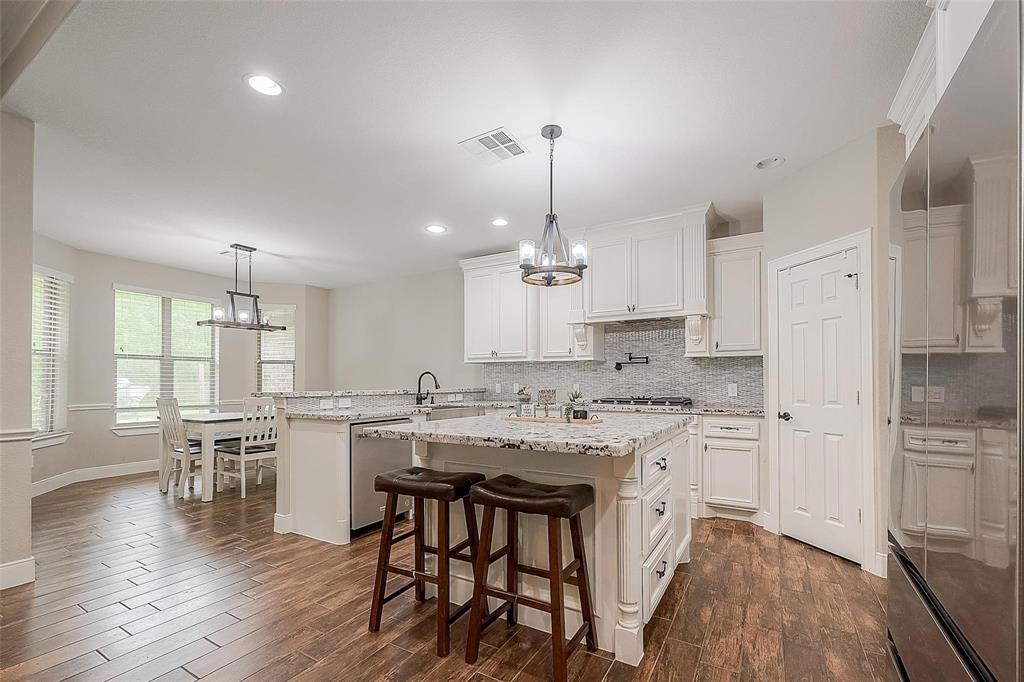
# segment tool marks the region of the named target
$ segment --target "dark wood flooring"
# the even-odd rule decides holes
[[[75,484],[33,500],[33,535],[37,582],[0,592],[0,679],[6,680],[221,680],[513,680],[525,682],[550,678],[548,635],[525,627],[496,624],[486,633],[477,665],[463,663],[466,618],[455,627],[451,657],[435,658],[433,603],[417,604],[409,592],[387,606],[381,633],[365,631],[378,537],[370,534],[343,548],[273,531],[274,479],[271,475],[243,501],[234,490],[219,495],[213,504],[202,504],[197,490],[182,500],[158,493],[153,474]],[[646,656],[638,669],[578,649],[570,661],[570,679],[615,682],[626,680],[895,680],[885,649],[884,581],[817,550],[747,524],[720,520],[696,520],[692,563],[681,567],[646,632]],[[396,560],[409,559],[404,547],[397,550]]]

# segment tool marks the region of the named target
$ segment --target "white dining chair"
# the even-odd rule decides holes
[[[162,435],[170,446],[171,461],[166,472],[167,480],[162,487],[168,487],[172,476],[178,473],[178,496],[183,499],[186,486],[193,489],[197,466],[201,468],[201,443],[188,439],[176,398],[159,398],[156,400]]]
[[[257,461],[257,485],[261,484],[263,469],[267,468],[276,470],[276,451],[277,429],[275,417],[276,406],[273,398],[247,398],[243,401],[241,437],[237,444],[223,445],[218,444],[215,450],[217,465],[217,481],[218,491],[222,491],[225,478],[239,479],[242,499],[246,498],[246,462]],[[227,462],[236,462],[238,471],[227,469]]]

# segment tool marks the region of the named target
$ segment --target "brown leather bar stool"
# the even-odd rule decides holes
[[[596,651],[598,647],[592,607],[592,599],[586,561],[580,513],[594,503],[594,491],[590,485],[555,486],[531,482],[505,474],[472,486],[469,497],[471,503],[483,505],[481,543],[474,566],[474,591],[468,637],[466,661],[473,664],[477,659],[482,631],[503,612],[507,612],[509,624],[515,623],[515,606],[519,604],[551,614],[554,681],[563,682],[567,679],[567,659],[585,636],[588,651]],[[517,539],[518,513],[547,516],[549,569],[545,570],[518,563]],[[567,644],[565,639],[564,582],[578,587],[583,623]],[[551,600],[546,602],[518,593],[516,582],[519,572],[549,579]],[[506,547],[493,554],[489,554],[496,508],[506,509],[508,529]],[[487,584],[488,558],[503,555],[507,557],[505,590]],[[562,519],[568,519],[574,558],[567,567],[562,567]],[[487,597],[495,597],[505,600],[501,607],[487,613]]]
[[[467,496],[472,485],[485,479],[483,474],[467,472],[446,472],[417,467],[413,467],[382,473],[374,478],[375,491],[387,493],[384,517],[369,620],[369,632],[379,632],[384,604],[415,586],[416,601],[425,600],[425,582],[437,585],[437,655],[443,657],[450,653],[450,625],[469,610],[471,599],[451,613],[449,599],[449,559],[463,560],[475,565],[478,537],[474,509]],[[462,499],[468,533],[468,538],[451,547],[449,538],[450,504]],[[393,535],[399,494],[414,497],[414,528],[397,536]],[[393,544],[410,538],[414,539],[414,569],[390,564],[390,557]],[[428,546],[424,540],[424,499],[437,501],[437,547]],[[389,594],[385,594],[388,572],[405,576],[412,579]],[[437,574],[425,573],[425,557],[428,553],[437,555]]]

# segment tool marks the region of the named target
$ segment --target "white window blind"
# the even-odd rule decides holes
[[[196,300],[157,293],[115,289],[114,355],[115,359],[115,411],[117,424],[145,423],[157,421],[156,398],[161,397],[176,397],[183,414],[192,414],[211,411],[218,403],[218,337],[216,328],[196,325],[197,321],[211,318],[213,304],[208,301]]]
[[[33,291],[31,355],[32,425],[38,435],[63,431],[66,425],[66,401],[67,379],[66,363],[68,336],[69,296],[70,284],[65,278],[37,271],[33,275]]]
[[[271,324],[286,326],[285,331],[259,332],[257,340],[257,392],[288,392],[294,390],[295,363],[295,329],[296,307],[291,305],[265,304],[260,306],[262,312],[270,317]]]

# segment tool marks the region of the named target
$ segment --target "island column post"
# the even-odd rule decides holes
[[[643,659],[643,627],[640,604],[642,589],[642,578],[640,484],[638,478],[639,454],[635,451],[628,455],[615,458],[614,473],[618,482],[617,501],[618,589],[618,618],[615,628],[615,658],[634,667]]]

